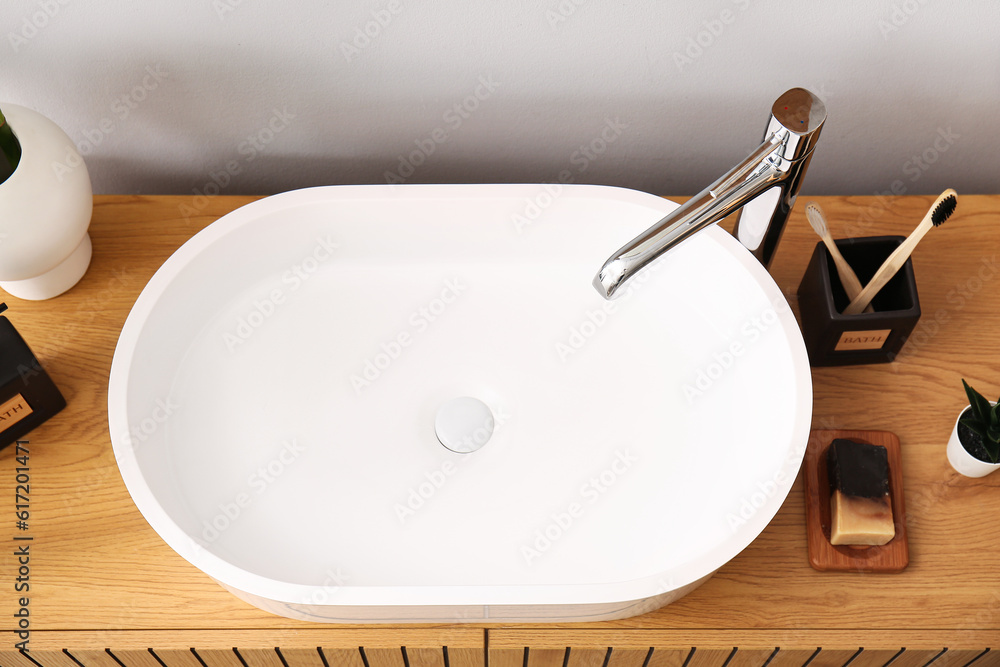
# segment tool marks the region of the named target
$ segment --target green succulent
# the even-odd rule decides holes
[[[988,400],[971,387],[963,378],[962,382],[969,400],[972,416],[962,418],[959,422],[982,438],[984,447],[992,463],[1000,463],[1000,400],[996,405],[992,405]]]
[[[21,149],[20,144],[7,123],[2,111],[0,111],[0,152],[3,156],[0,160],[0,182],[2,182],[8,175],[14,171],[20,159],[21,153]]]

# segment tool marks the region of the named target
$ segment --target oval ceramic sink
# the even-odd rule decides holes
[[[780,291],[762,266],[728,233],[713,227],[684,243],[634,279],[618,301],[603,301],[590,282],[607,255],[677,206],[637,191],[595,186],[370,186],[308,188],[260,200],[226,215],[188,241],[154,275],[134,305],[116,348],[109,389],[110,431],[118,466],[134,502],[152,527],[177,553],[239,597],[263,609],[293,618],[323,621],[473,621],[596,620],[629,616],[662,606],[694,588],[751,543],[778,510],[797,472],[807,439],[812,406],[809,366],[798,327]]]

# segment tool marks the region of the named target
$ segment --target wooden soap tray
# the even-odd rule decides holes
[[[907,567],[909,559],[903,491],[900,441],[894,433],[882,431],[817,430],[811,432],[804,459],[804,487],[806,499],[806,525],[810,566],[819,571],[846,571],[880,573],[900,572]],[[830,543],[830,490],[827,472],[827,449],[834,439],[842,438],[885,447],[888,455],[890,496],[896,535],[888,544],[880,546],[835,546]]]

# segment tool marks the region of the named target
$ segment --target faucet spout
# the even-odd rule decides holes
[[[607,299],[614,298],[622,286],[637,272],[692,235],[738,211],[739,215],[733,233],[766,267],[770,264],[797,194],[826,116],[825,106],[819,98],[804,89],[794,87],[775,100],[762,144],[744,160],[705,189],[614,253],[602,266],[593,283],[598,292]]]

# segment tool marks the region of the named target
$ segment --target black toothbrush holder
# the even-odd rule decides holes
[[[850,301],[840,281],[832,256],[823,243],[818,242],[797,292],[802,331],[812,367],[891,362],[897,356],[921,315],[912,260],[908,259],[895,275],[879,292],[872,301],[873,312],[850,315],[841,314]],[[835,242],[841,253],[854,270],[863,286],[868,282],[884,261],[903,240],[903,236],[881,236],[839,240]]]

